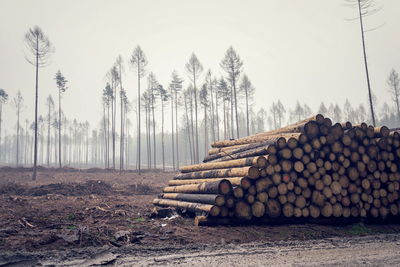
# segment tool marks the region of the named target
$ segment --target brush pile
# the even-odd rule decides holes
[[[385,218],[398,215],[400,206],[399,196],[400,170],[400,133],[385,126],[379,127],[369,126],[365,123],[353,125],[349,122],[332,124],[331,120],[320,114],[283,128],[233,140],[227,140],[214,142],[203,163],[182,167],[181,173],[171,180],[160,196],[152,202],[155,206],[172,207],[199,215],[206,215],[196,217],[196,224],[205,224],[210,221],[223,221],[228,222],[256,220],[264,219],[265,221],[282,218],[312,218],[317,220],[324,218]]]

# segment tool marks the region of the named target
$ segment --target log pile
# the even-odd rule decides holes
[[[152,203],[158,206],[172,207],[199,215],[194,222],[199,225],[213,220],[227,222],[257,220],[301,218],[321,219],[326,218],[385,218],[399,215],[400,203],[399,197],[400,173],[400,132],[384,126],[378,127],[369,126],[365,123],[353,126],[350,122],[333,124],[331,120],[320,114],[283,128],[233,140],[227,140],[214,142],[203,163],[182,167],[179,174],[164,188],[163,193]]]

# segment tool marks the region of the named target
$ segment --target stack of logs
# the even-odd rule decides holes
[[[214,142],[202,164],[181,167],[181,173],[169,182],[169,186],[165,187],[162,194],[152,202],[157,206],[172,207],[204,216],[196,217],[195,223],[200,225],[204,221],[223,219],[227,221],[247,221],[252,219],[295,218],[385,218],[398,215],[400,207],[399,193],[400,173],[400,133],[385,126],[379,127],[369,126],[365,123],[353,126],[350,122],[333,124],[331,120],[319,114],[308,119],[283,128],[233,140],[227,140]]]

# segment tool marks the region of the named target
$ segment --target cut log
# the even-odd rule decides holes
[[[234,177],[247,177],[251,179],[256,179],[259,177],[260,173],[259,169],[256,167],[243,167],[239,168],[233,168],[219,169],[203,171],[192,172],[190,173],[185,173],[177,175],[174,179],[191,179],[196,178],[194,179],[203,178],[216,178],[221,177],[219,178]]]
[[[183,167],[179,170],[183,173],[193,172],[200,171],[212,170],[216,169],[235,168],[250,166],[254,166],[260,168],[264,168],[267,164],[267,159],[263,156],[260,156],[256,157],[252,157],[226,161],[216,162],[212,162],[199,164],[186,166]]]
[[[215,182],[223,180],[228,180],[233,185],[241,185],[242,179],[245,179],[242,177],[230,177],[228,178],[206,178],[194,179],[174,180],[170,180],[168,183],[169,186],[185,185],[190,184],[195,184],[206,183]]]
[[[289,133],[299,133],[304,132],[305,125],[309,122],[312,121],[316,121],[317,123],[321,123],[324,119],[323,115],[319,114],[316,115],[308,118],[290,125],[274,130],[269,131],[260,133],[250,136],[236,139],[237,140],[246,140],[250,138],[255,139],[253,138],[258,138],[268,136],[279,135],[283,135]],[[214,142],[211,147],[217,147],[218,142]]]
[[[247,145],[239,145],[235,146],[226,147],[218,148],[213,148],[209,150],[207,154],[210,155],[217,154],[221,152],[228,152],[233,150],[236,149],[245,147]]]
[[[268,141],[272,144],[277,143],[278,139],[284,137],[282,138],[288,139],[292,137],[297,139],[300,135],[300,133],[284,133],[282,134],[274,135],[270,135],[254,137],[248,137],[232,140],[217,141],[212,144],[212,147],[217,148],[222,147],[226,147],[240,145],[248,144],[257,143]]]
[[[161,198],[166,199],[178,200],[182,201],[200,203],[213,205],[222,206],[225,204],[225,198],[223,195],[207,194],[192,194],[172,193],[163,193],[165,194],[161,194]]]
[[[241,158],[236,155],[245,152],[253,151],[253,153],[261,153],[259,154],[244,156],[247,157],[260,155],[271,154],[275,154],[277,150],[275,144],[274,146],[274,142],[268,141],[263,141],[265,142],[254,143],[245,145],[241,145],[241,147],[228,151],[223,151],[219,153],[210,155],[207,155],[202,162],[217,161],[222,158],[230,158],[227,160]]]
[[[266,208],[266,213],[269,217],[274,218],[279,217],[281,213],[281,206],[279,202],[273,199],[271,199],[267,201]]]
[[[214,217],[214,216],[218,216],[220,212],[220,208],[218,206],[205,204],[196,203],[180,201],[175,200],[163,199],[153,199],[153,204],[157,206],[168,207],[174,207],[183,210],[185,210],[196,213],[206,213]]]
[[[235,216],[239,219],[251,219],[252,215],[251,208],[246,202],[242,201],[238,201],[235,206]]]
[[[219,194],[226,195],[231,193],[233,189],[232,190],[232,185],[229,181],[224,179],[220,181],[208,183],[194,184],[175,186],[169,186],[164,188],[163,191],[165,193],[186,193]]]
[[[265,212],[265,206],[262,202],[258,201],[255,201],[252,205],[251,207],[252,213],[253,216],[258,218],[263,216]]]

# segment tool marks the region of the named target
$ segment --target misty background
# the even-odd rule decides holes
[[[15,135],[16,121],[16,109],[12,101],[19,90],[24,98],[20,121],[33,121],[35,69],[25,61],[24,33],[32,26],[39,25],[55,47],[49,67],[40,69],[39,80],[39,114],[46,115],[46,98],[51,94],[55,99],[58,92],[54,78],[56,72],[60,69],[68,81],[68,90],[63,96],[63,113],[69,120],[88,121],[92,129],[101,128],[102,116],[102,92],[107,82],[106,75],[119,54],[124,61],[124,87],[129,101],[136,105],[137,86],[136,73],[128,63],[135,47],[140,44],[148,60],[147,71],[154,73],[159,83],[167,89],[173,69],[184,79],[183,89],[191,83],[185,70],[185,65],[194,51],[204,68],[198,84],[203,84],[208,68],[218,78],[226,75],[219,65],[227,49],[232,45],[243,61],[243,72],[247,74],[255,88],[252,106],[255,112],[263,108],[269,117],[271,106],[279,100],[286,109],[283,125],[293,121],[290,112],[295,110],[297,102],[309,105],[313,115],[318,111],[321,103],[339,105],[343,110],[346,100],[355,108],[363,104],[368,113],[366,81],[362,57],[359,23],[347,19],[357,17],[357,11],[343,5],[343,1],[285,1],[203,1],[199,3],[192,1],[88,1],[81,2],[61,1],[0,1],[0,8],[0,85],[9,95],[9,104],[3,106],[3,135]],[[386,102],[390,109],[394,108],[387,81],[391,69],[400,70],[400,39],[397,34],[400,24],[398,14],[400,3],[394,0],[378,1],[383,7],[381,11],[365,20],[366,30],[385,24],[378,29],[367,33],[366,40],[372,90],[376,100],[376,112],[379,116]],[[132,122],[131,137],[131,165],[134,165],[135,148],[136,114],[132,112],[127,115]],[[165,112],[165,133],[169,132],[170,112]],[[268,123],[266,119],[263,131],[275,126]],[[183,158],[188,161],[187,152],[182,151]],[[240,111],[244,113],[244,104],[240,102]],[[157,131],[160,127],[158,110]],[[205,148],[203,143],[200,147],[204,155]],[[146,89],[146,78],[142,87]],[[247,133],[241,130],[241,137]]]

